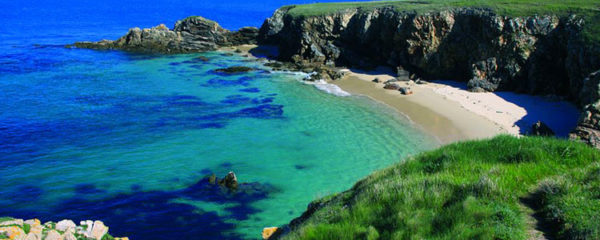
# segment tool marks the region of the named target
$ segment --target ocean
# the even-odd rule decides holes
[[[199,15],[218,21],[224,28],[235,29],[245,26],[258,26],[280,5],[311,2],[298,0],[274,1],[140,1],[76,1],[41,0],[37,1],[2,1],[0,24],[0,215],[45,221],[101,219],[115,236],[127,236],[134,240],[158,239],[258,239],[263,227],[280,226],[299,216],[311,201],[347,189],[371,172],[433,147],[436,143],[400,114],[365,97],[334,94],[337,89],[327,86],[301,83],[302,73],[272,72],[260,63],[242,56],[216,52],[174,55],[156,55],[63,48],[65,44],[87,40],[116,39],[133,26],[149,27],[164,23],[171,28],[175,21],[191,15]],[[210,186],[203,179],[214,172],[220,178],[230,171],[234,171],[242,184],[241,191],[231,194]],[[241,65],[255,67],[261,70],[238,75],[226,76],[213,71],[218,68]]]

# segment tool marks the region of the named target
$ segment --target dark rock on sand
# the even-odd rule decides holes
[[[394,83],[386,83],[384,87],[384,89],[393,90],[397,90],[401,87],[398,84]]]
[[[410,88],[406,87],[400,87],[399,90],[401,93],[401,94],[405,95],[409,95],[413,94],[413,92]]]

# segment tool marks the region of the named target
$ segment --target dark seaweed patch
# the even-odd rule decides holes
[[[4,215],[22,218],[29,218],[33,216],[44,219],[73,219],[77,221],[88,219],[98,219],[104,221],[111,229],[112,234],[120,236],[127,236],[133,239],[198,239],[198,237],[210,239],[241,239],[241,236],[232,233],[236,226],[230,221],[248,219],[250,215],[262,210],[252,207],[252,203],[266,198],[279,190],[268,184],[252,183],[241,183],[237,191],[233,192],[217,185],[210,184],[207,179],[203,179],[184,189],[172,191],[152,191],[142,192],[140,187],[131,187],[136,189],[131,193],[114,195],[100,199],[92,200],[77,196],[63,201],[57,206],[44,211],[37,210],[33,211],[18,210],[7,207],[0,208],[0,215]],[[215,212],[204,211],[192,205],[178,202],[179,198],[189,201],[213,202],[218,204],[229,203],[234,205],[225,209],[232,212],[226,216],[220,216]]]
[[[40,188],[36,186],[30,185],[26,185],[19,187],[15,193],[11,197],[11,201],[15,202],[16,203],[21,203],[27,201],[35,201],[37,200],[43,195],[44,191]]]
[[[74,187],[74,191],[78,194],[88,195],[89,194],[96,194],[105,193],[105,191],[103,190],[98,189],[94,184],[79,184]]]
[[[257,93],[261,91],[257,88],[243,88],[245,89],[241,89],[238,91],[242,92],[253,93]]]

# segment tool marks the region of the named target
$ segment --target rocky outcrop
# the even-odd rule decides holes
[[[246,44],[255,44],[259,29],[251,27],[242,28],[238,31],[232,32],[223,28],[216,22],[198,16],[194,16],[176,22],[173,29],[168,28],[163,24],[149,29],[131,28],[127,34],[115,41],[108,40],[104,40],[97,42],[78,42],[67,47],[87,48],[103,50],[112,49],[116,49],[128,51],[143,52],[170,53],[180,53],[197,52],[215,50],[219,47]]]
[[[555,136],[555,134],[551,128],[544,123],[540,121],[534,123],[531,128],[531,133],[530,131],[529,135],[536,136]]]
[[[57,223],[51,222],[47,222],[42,225],[39,219],[26,220],[9,218],[0,218],[0,239],[33,240],[117,240],[128,240],[128,237],[120,238],[115,238],[108,234],[108,228],[100,221],[81,221],[79,227],[72,220],[62,220]]]
[[[585,21],[575,15],[563,17],[548,15],[513,17],[499,15],[490,10],[471,8],[458,8],[427,12],[404,11],[389,7],[368,9],[352,8],[317,16],[307,16],[287,14],[293,6],[277,10],[261,27],[259,39],[261,43],[278,45],[280,50],[279,60],[311,65],[348,66],[367,68],[384,65],[408,71],[413,78],[421,78],[425,80],[450,79],[468,82],[468,86],[474,91],[488,91],[505,90],[531,94],[558,95],[569,99],[585,108],[591,107],[595,112],[599,109],[592,104],[598,101],[597,81],[591,79],[590,73],[600,69],[600,51],[597,44],[586,43],[583,32]],[[588,136],[596,136],[589,129],[599,129],[592,117],[584,118],[575,134],[587,142]]]

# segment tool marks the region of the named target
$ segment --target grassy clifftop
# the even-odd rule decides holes
[[[360,181],[350,190],[312,203],[314,213],[303,216],[304,221],[292,229],[283,239],[529,239],[535,232],[536,224],[546,227],[545,234],[552,234],[564,239],[600,239],[600,152],[582,144],[556,139],[500,136],[490,140],[466,142],[450,145],[434,151],[425,153],[389,168],[378,172]]]
[[[317,16],[335,12],[351,8],[360,8],[366,10],[383,7],[393,7],[401,11],[413,11],[419,13],[423,13],[448,9],[464,7],[469,7],[486,9],[490,9],[500,15],[511,16],[515,17],[522,16],[541,15],[550,14],[560,16],[567,16],[573,14],[579,15],[584,18],[587,24],[585,29],[586,39],[593,42],[600,41],[600,1],[596,0],[399,0],[397,1],[346,2],[344,3],[321,3],[302,5],[285,6],[291,10],[287,13],[293,16]]]
[[[499,0],[400,0],[396,1],[381,1],[359,2],[327,3],[321,3],[301,5],[296,5],[290,12],[291,14],[312,16],[325,14],[349,8],[360,8],[369,9],[388,6],[391,6],[400,10],[422,12],[435,11],[448,8],[467,7],[485,8],[494,10],[499,14],[513,16],[526,16],[536,14],[555,14],[560,15],[572,13],[591,12],[596,12],[600,11],[600,2],[596,0]]]

